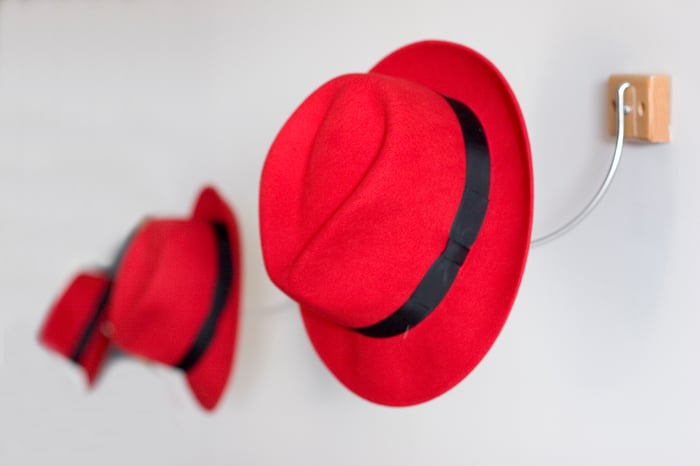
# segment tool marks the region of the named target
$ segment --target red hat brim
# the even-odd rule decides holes
[[[517,294],[529,250],[533,207],[533,188],[531,158],[526,128],[518,103],[509,85],[493,64],[476,52],[461,45],[438,41],[425,41],[404,47],[384,58],[371,72],[397,77],[418,83],[465,104],[479,117],[488,140],[491,159],[491,182],[488,210],[478,238],[447,295],[429,317],[405,334],[390,338],[371,338],[323,319],[314,310],[302,306],[302,316],[310,339],[317,353],[335,376],[352,391],[369,401],[392,406],[406,406],[425,402],[447,391],[469,374],[490,349],[505,323]]]
[[[240,297],[241,265],[240,242],[237,223],[234,214],[225,202],[213,188],[207,186],[200,195],[193,212],[192,218],[222,223],[226,226],[230,241],[233,274],[230,291],[226,305],[219,319],[215,333],[206,351],[194,367],[187,371],[186,376],[189,385],[198,402],[207,410],[212,410],[218,403],[228,383],[233,367],[238,320]]]

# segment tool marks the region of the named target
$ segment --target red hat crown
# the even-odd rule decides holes
[[[176,365],[184,356],[192,345],[210,310],[214,288],[217,281],[217,242],[214,224],[205,220],[192,219],[188,220],[155,220],[145,223],[135,235],[120,265],[111,300],[110,321],[113,327],[113,341],[125,350],[169,365]]]
[[[282,129],[271,149],[266,163],[264,184],[282,183],[280,190],[290,195],[273,203],[264,204],[261,212],[263,239],[267,230],[275,230],[274,241],[262,244],[267,268],[273,282],[305,306],[327,319],[349,327],[361,327],[381,321],[405,302],[432,262],[443,250],[463,192],[466,169],[464,142],[458,119],[445,98],[434,91],[413,82],[376,74],[342,76],[330,81],[315,92],[303,103]]]

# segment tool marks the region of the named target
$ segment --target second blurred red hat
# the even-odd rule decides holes
[[[107,335],[113,345],[126,353],[179,368],[185,372],[189,386],[199,403],[209,411],[216,406],[225,388],[232,369],[237,329],[240,291],[240,251],[237,223],[231,210],[213,188],[205,188],[200,195],[191,218],[148,219],[134,232],[121,257],[112,277],[101,274],[83,274],[75,280],[50,312],[40,336],[42,343],[80,364],[85,370],[90,381],[94,380],[108,345]]]

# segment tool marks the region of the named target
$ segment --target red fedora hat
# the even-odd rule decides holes
[[[202,190],[190,219],[157,219],[144,222],[134,234],[120,262],[112,293],[109,316],[113,343],[125,352],[181,369],[185,372],[189,386],[201,405],[209,411],[215,407],[225,388],[232,368],[237,327],[240,289],[240,256],[237,224],[232,212],[215,190],[209,188]]]
[[[63,294],[52,307],[39,334],[39,340],[43,345],[77,364],[84,369],[89,385],[94,384],[109,346],[109,338],[100,330],[105,321],[105,308],[112,280],[107,272],[85,272],[75,277]]]
[[[260,225],[264,263],[273,282],[299,304],[310,341],[325,364],[340,381],[359,396],[383,405],[404,406],[422,403],[444,393],[470,373],[490,349],[505,322],[517,293],[528,252],[532,219],[532,168],[527,131],[517,102],[506,80],[487,59],[467,47],[447,42],[429,41],[412,44],[387,56],[368,73],[342,76],[327,82],[306,99],[284,125],[270,149],[262,173],[260,193]]]
[[[47,319],[42,335],[55,335],[56,321],[68,320],[67,309],[72,306],[67,297],[78,296],[73,300],[81,305],[76,309],[87,309],[81,319],[71,319],[70,328],[76,327],[75,331],[62,337],[71,352],[62,351],[88,370],[88,375],[95,371],[93,360],[98,359],[89,351],[97,351],[97,345],[106,345],[107,333],[111,343],[128,354],[179,368],[185,372],[189,386],[200,404],[209,411],[215,407],[225,388],[232,368],[237,327],[240,290],[240,254],[237,224],[233,213],[213,188],[206,188],[201,193],[190,218],[150,219],[142,223],[132,235],[121,254],[108,286],[100,288],[95,278],[89,283],[74,284]],[[42,341],[54,348],[53,340],[42,337]]]

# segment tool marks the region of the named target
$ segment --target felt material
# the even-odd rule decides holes
[[[463,192],[466,161],[459,123],[446,100],[431,90],[407,81],[376,75],[349,75],[332,80],[307,99],[284,127],[270,150],[263,174],[261,190],[261,225],[265,263],[274,282],[298,301],[314,306],[322,316],[343,325],[361,328],[382,320],[402,305],[435,259],[443,250]],[[427,204],[423,199],[440,199]]]
[[[261,238],[266,269],[274,283],[300,304],[306,329],[314,348],[332,373],[354,393],[376,403],[397,406],[415,405],[444,393],[470,373],[491,347],[504,324],[516,296],[528,252],[532,219],[532,168],[526,129],[516,100],[505,79],[489,61],[469,48],[445,42],[429,41],[406,46],[383,59],[370,73],[344,76],[331,80],[308,97],[284,125],[271,147],[262,174],[260,197]],[[453,285],[433,313],[409,332],[390,338],[365,337],[348,327],[370,326],[391,314],[407,300],[428,268],[445,247],[463,189],[466,174],[465,149],[458,120],[443,96],[463,102],[474,112],[485,129],[491,160],[489,204],[482,228]]]
[[[146,221],[135,234],[122,259],[114,285],[109,319],[112,325],[114,344],[125,352],[168,365],[175,366],[188,351],[194,342],[210,311],[218,273],[216,234],[213,223],[225,224],[231,248],[232,273],[229,294],[209,346],[197,362],[186,374],[190,388],[201,405],[209,411],[215,407],[225,388],[232,369],[240,293],[240,248],[236,221],[230,209],[211,187],[201,193],[191,219],[162,219]]]
[[[106,312],[103,313],[90,335],[82,352],[77,361],[72,360],[79,342],[95,315],[98,306],[109,284],[109,277],[104,273],[95,272],[91,273],[82,273],[76,276],[62,295],[51,308],[40,331],[39,340],[44,346],[78,364],[85,372],[89,385],[93,385],[97,377],[109,346],[109,339],[102,332]]]

